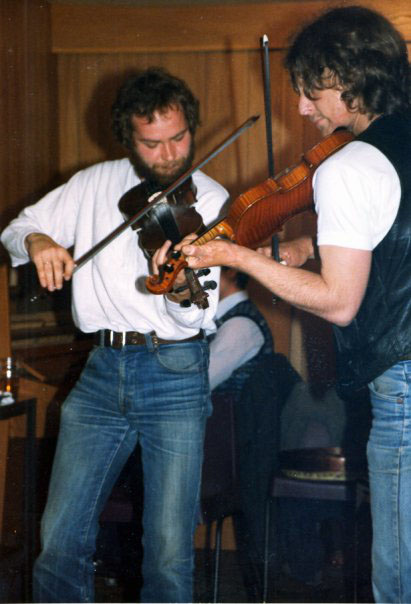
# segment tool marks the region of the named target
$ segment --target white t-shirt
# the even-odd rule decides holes
[[[374,146],[360,141],[352,141],[321,164],[314,174],[313,182],[315,206],[318,217],[317,228],[317,245],[332,245],[365,250],[373,250],[390,229],[398,211],[401,194],[401,189],[398,174],[388,158]]]
[[[90,261],[76,271],[73,277],[73,317],[76,324],[83,332],[92,332],[104,329],[118,331],[137,331],[145,333],[155,330],[158,336],[165,339],[183,339],[195,335],[200,328],[211,330],[216,328],[213,319],[217,306],[219,289],[209,290],[209,309],[198,309],[196,305],[186,308],[167,300],[165,296],[149,294],[141,284],[149,274],[149,265],[139,245],[136,232],[129,227]],[[11,256],[13,267],[25,263],[29,260],[24,241],[27,235],[33,232],[46,233],[66,249],[74,245],[74,259],[79,258],[125,221],[118,207],[118,201],[125,192],[140,182],[129,160],[123,159],[100,163],[77,173],[65,184],[52,191],[37,203],[24,209],[16,219],[12,221],[2,234],[1,239]],[[205,226],[215,221],[227,196],[226,189],[198,170],[192,177],[197,190],[195,207],[202,216]],[[206,279],[219,281],[219,269],[213,268]]]

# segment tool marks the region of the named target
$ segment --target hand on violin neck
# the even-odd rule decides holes
[[[172,242],[168,239],[154,254],[152,258],[152,271],[154,275],[160,275],[164,269],[164,266],[168,264],[171,254],[179,251],[176,246],[172,249]],[[174,302],[179,303],[190,297],[190,293],[188,290],[188,285],[185,276],[184,271],[178,271],[173,282],[173,287],[172,291],[166,294],[167,298]]]
[[[270,245],[271,246],[266,245],[266,246],[259,247],[255,250],[260,254],[263,255],[269,258],[272,258],[272,246]]]
[[[69,280],[72,276],[75,264],[73,259],[67,250],[55,242],[52,238],[45,234],[41,233],[30,233],[25,240],[25,245],[29,255],[36,267],[38,276],[41,286],[51,291],[62,288],[63,282]]]
[[[189,267],[195,269],[205,268],[215,266],[229,266],[235,268],[241,268],[238,264],[240,261],[240,250],[246,249],[222,239],[217,239],[198,246],[191,244],[183,245],[182,250],[186,258]]]
[[[152,264],[152,274],[159,274],[160,270],[160,267],[164,265],[167,261],[172,244],[170,240],[166,240],[162,246],[154,252],[151,260]]]
[[[189,234],[179,243],[172,248],[172,243],[170,240],[166,240],[160,248],[156,250],[152,257],[152,270],[153,274],[158,274],[160,267],[168,262],[170,255],[173,251],[180,251],[185,244],[190,243],[197,238],[197,234]]]
[[[310,259],[314,259],[314,241],[312,237],[307,235],[308,236],[302,236],[293,240],[282,242],[279,245],[279,253],[281,262],[287,266],[298,267],[302,266]]]

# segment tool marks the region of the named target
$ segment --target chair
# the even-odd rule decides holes
[[[234,425],[234,400],[228,396],[226,397],[213,397],[213,412],[207,422],[205,438],[201,493],[201,522],[207,525],[207,546],[210,550],[212,526],[215,522],[215,541],[213,557],[212,582],[212,595],[208,601],[219,602],[220,563],[222,542],[222,533],[224,521],[227,517],[234,516],[238,510],[236,494],[236,443]]]
[[[305,500],[322,500],[343,502],[345,509],[346,533],[344,574],[346,593],[346,601],[355,601],[357,591],[356,562],[356,534],[355,515],[357,499],[357,481],[364,472],[364,468],[360,460],[354,468],[347,460],[344,450],[338,447],[322,447],[318,448],[281,451],[279,458],[280,471],[275,474],[271,483],[266,504],[264,569],[263,586],[263,602],[267,602],[268,592],[270,558],[269,549],[271,514],[271,503],[277,501],[281,498],[295,498]],[[348,555],[348,547],[350,540],[354,547],[354,557]]]
[[[213,413],[207,424],[205,443],[201,500],[202,518],[209,530],[215,521],[216,527],[216,539],[214,551],[212,581],[213,589],[209,601],[218,602],[220,571],[221,534],[225,518],[231,516],[234,521],[236,544],[236,553],[242,574],[242,578],[250,600],[261,596],[264,525],[264,508],[265,496],[273,468],[273,461],[269,456],[280,444],[279,416],[287,396],[300,378],[283,354],[274,353],[263,356],[249,381],[244,385],[241,397],[219,396],[213,395]]]
[[[355,545],[354,572],[356,576],[354,602],[373,602],[372,585],[371,577],[372,573],[371,554],[372,534],[372,528],[370,502],[370,490],[368,477],[364,477],[357,481],[356,486],[356,500],[355,523],[354,529],[355,535]]]
[[[24,500],[23,511],[23,541],[22,548],[23,552],[24,586],[24,602],[31,602],[31,592],[32,584],[31,580],[33,564],[36,551],[36,514],[35,510],[36,492],[36,410],[37,399],[20,400],[6,406],[0,406],[0,423],[24,415],[26,416],[24,451],[24,466],[23,487]],[[13,566],[13,561],[6,558],[5,562]]]

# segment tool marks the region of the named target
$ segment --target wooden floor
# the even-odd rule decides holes
[[[285,603],[314,602],[346,603],[343,576],[342,571],[325,571],[317,586],[310,586],[302,584],[283,573],[276,577],[276,582],[271,581],[268,601]],[[221,569],[218,601],[222,603],[232,603],[261,602],[261,596],[253,590],[244,588],[242,570],[238,563],[235,551],[223,550],[221,558]],[[10,552],[3,552],[3,557],[0,561],[0,602],[12,604],[25,602],[24,589],[24,579],[21,556],[10,557]],[[96,602],[107,603],[139,602],[135,582],[124,577],[120,578],[111,572],[98,572],[96,574]],[[194,603],[204,603],[212,601],[210,562],[208,555],[202,550],[196,550],[195,590]],[[370,580],[368,572],[359,576],[357,602],[373,602],[370,585]]]
[[[316,587],[305,585],[294,580],[285,574],[279,575],[275,586],[271,582],[269,602],[288,603],[310,602],[315,603],[325,602],[334,603],[346,603],[344,584],[342,572],[330,572],[325,574],[323,578]],[[245,588],[240,567],[236,558],[236,553],[226,549],[222,554],[221,561],[221,575],[218,601],[222,603],[234,603],[261,602],[261,597],[256,593]],[[96,602],[134,602],[138,601],[132,591],[126,589],[113,578],[106,578],[99,576],[96,580]],[[204,603],[212,601],[212,587],[210,581],[210,566],[204,551],[197,551],[196,559],[195,590],[194,603]],[[368,575],[361,577],[358,586],[358,593],[357,602],[373,602]]]
[[[324,602],[342,603],[347,602],[373,602],[370,577],[370,548],[371,532],[369,506],[365,505],[359,509],[359,528],[357,538],[358,548],[355,552],[352,541],[346,554],[346,560],[350,569],[348,584],[344,579],[344,567],[334,568],[325,552],[320,557],[319,569],[310,585],[297,581],[284,561],[278,563],[276,571],[270,570],[267,601],[275,603]],[[139,602],[139,586],[138,571],[141,559],[140,539],[136,537],[137,527],[128,523],[102,522],[95,557],[96,579],[96,602],[105,603]],[[250,578],[250,562],[241,561],[234,549],[223,549],[221,554],[218,602],[227,603],[262,602],[261,585],[255,585],[256,581]],[[0,548],[0,603],[19,603],[32,601],[26,595],[30,586],[25,575],[24,555],[16,540],[14,546]],[[196,557],[194,589],[194,603],[212,602],[212,557],[210,552],[203,548],[196,550]],[[357,561],[356,595],[346,589],[353,587],[353,561],[356,557]],[[287,547],[288,560],[297,560],[294,556],[290,558],[291,547]],[[315,552],[322,551],[316,547]]]

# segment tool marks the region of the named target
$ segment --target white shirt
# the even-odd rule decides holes
[[[135,231],[128,228],[90,261],[76,271],[73,277],[73,293],[72,308],[75,324],[84,332],[92,332],[103,329],[146,333],[155,330],[158,336],[165,339],[183,339],[195,335],[200,328],[211,330],[215,329],[214,316],[218,301],[218,288],[209,291],[209,309],[203,310],[194,305],[186,309],[168,300],[164,295],[150,295],[142,285],[149,274],[148,262],[138,244],[138,237]],[[24,243],[26,236],[33,232],[45,233],[66,249],[74,245],[74,258],[77,259],[98,243],[124,221],[118,206],[118,201],[125,192],[140,182],[129,160],[123,159],[100,163],[77,173],[65,184],[52,191],[37,203],[24,209],[16,219],[12,221],[2,234],[1,239],[11,256],[13,267],[26,263],[29,259]],[[205,226],[215,221],[227,196],[226,189],[198,170],[192,177],[197,190],[196,210],[202,215]],[[206,278],[219,282],[219,269],[214,268]]]
[[[253,320],[247,317],[239,316],[229,319],[219,327],[215,336],[210,344],[210,357],[209,374],[211,391],[230,377],[235,370],[256,355],[264,344],[264,337],[261,330]],[[238,303],[248,299],[248,295],[244,290],[230,295],[222,299],[219,303],[216,316],[219,319]]]
[[[323,162],[315,172],[313,182],[315,205],[318,217],[317,230],[317,245],[333,245],[356,249],[373,250],[391,228],[398,211],[401,194],[401,188],[398,174],[394,167],[384,154],[372,145],[361,141],[353,141]]]

